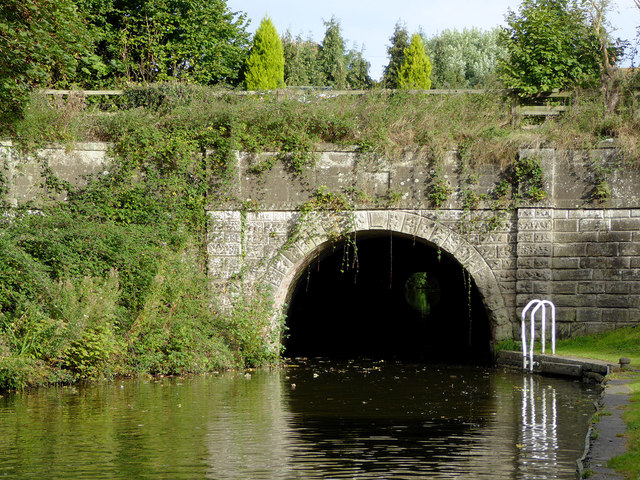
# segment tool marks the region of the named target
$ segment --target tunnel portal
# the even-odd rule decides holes
[[[491,330],[483,303],[473,280],[455,259],[431,244],[412,237],[390,232],[378,232],[368,235],[364,234],[319,250],[318,254],[306,267],[294,284],[287,314],[287,332],[285,338],[285,357],[369,358],[466,363],[483,363],[491,358]]]

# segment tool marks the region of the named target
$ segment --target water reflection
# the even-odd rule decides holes
[[[545,389],[533,376],[523,377],[522,398],[522,422],[520,466],[522,470],[527,472],[531,480],[540,479],[559,478],[554,473],[554,467],[557,463],[558,446],[557,413],[557,396],[555,388],[549,384]]]
[[[286,368],[245,374],[236,373],[179,380],[128,381],[77,388],[59,388],[0,397],[0,478],[199,478],[222,479],[405,478],[575,478],[575,460],[581,453],[595,392],[585,391],[582,384],[517,375],[488,369],[360,362],[301,362]]]

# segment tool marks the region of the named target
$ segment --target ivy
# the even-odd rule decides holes
[[[508,176],[513,187],[514,197],[516,201],[524,199],[535,202],[541,201],[546,198],[547,194],[544,188],[544,172],[538,156],[528,156],[526,157],[520,157],[510,166]]]

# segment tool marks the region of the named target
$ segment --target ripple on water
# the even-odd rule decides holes
[[[302,361],[284,368],[253,372],[250,378],[238,373],[192,378],[95,384],[84,387],[47,389],[0,397],[0,478],[172,478],[251,479],[378,478],[497,478],[528,479],[575,478],[575,459],[581,455],[595,393],[574,382],[518,375],[484,368],[416,365],[366,361],[336,362]]]

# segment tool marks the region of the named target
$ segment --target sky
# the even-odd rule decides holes
[[[320,44],[324,36],[325,28],[323,21],[329,21],[333,15],[340,21],[342,35],[346,42],[346,48],[364,48],[364,56],[371,64],[370,75],[376,80],[380,79],[384,66],[388,63],[387,48],[396,24],[399,20],[405,24],[410,34],[421,30],[429,37],[448,29],[461,31],[465,28],[477,27],[486,30],[505,24],[504,18],[509,9],[517,11],[521,0],[328,0],[303,1],[299,0],[226,0],[230,10],[244,12],[251,21],[249,31],[253,33],[265,15],[270,16],[280,34],[284,34],[288,28],[294,36],[310,37]],[[609,20],[614,29],[614,36],[628,40],[635,39],[636,27],[640,25],[640,11],[635,5],[634,0],[614,0],[614,8]]]

